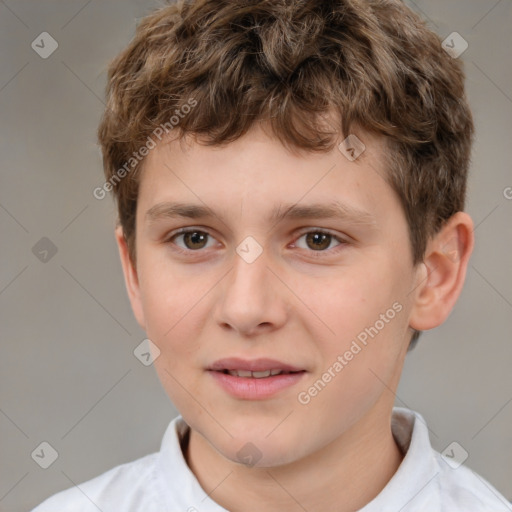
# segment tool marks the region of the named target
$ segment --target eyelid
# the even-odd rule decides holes
[[[321,233],[330,235],[340,241],[348,241],[349,236],[346,236],[342,237],[341,235],[334,231],[326,228],[320,228],[312,226],[312,227],[303,228],[303,229],[298,231],[300,232],[295,236],[299,237],[309,233]]]

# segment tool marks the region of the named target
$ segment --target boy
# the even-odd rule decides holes
[[[108,104],[98,132],[103,151],[106,183],[94,192],[97,198],[112,190],[118,202],[119,222],[116,233],[128,293],[137,322],[147,333],[154,364],[164,388],[180,413],[165,432],[160,452],[117,467],[89,481],[47,499],[36,511],[318,511],[511,511],[506,499],[481,477],[435,452],[430,446],[427,427],[419,413],[392,406],[405,356],[421,331],[439,326],[447,318],[461,291],[474,241],[472,219],[463,212],[473,130],[472,116],[465,99],[462,65],[443,50],[440,41],[409,8],[394,0],[285,1],[281,0],[193,0],[162,8],[142,20],[133,41],[110,65],[107,90]]]

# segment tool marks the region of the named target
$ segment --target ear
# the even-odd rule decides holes
[[[136,268],[133,264],[130,257],[127,243],[121,226],[117,226],[115,230],[115,235],[120,255],[122,265],[126,288],[133,312],[136,319],[140,326],[145,330],[145,321],[141,298],[140,291],[139,282]]]
[[[420,331],[431,329],[442,324],[450,314],[461,292],[464,283],[469,260],[474,244],[474,229],[472,219],[464,212],[458,212],[450,218],[436,235],[429,241],[423,262],[418,265],[417,281],[410,318],[410,327]]]

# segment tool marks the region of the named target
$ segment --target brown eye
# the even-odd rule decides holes
[[[310,255],[321,256],[329,256],[344,248],[348,243],[345,239],[328,232],[320,229],[305,232],[296,239],[294,246],[309,252]]]
[[[168,240],[177,246],[178,250],[183,251],[197,251],[205,248],[208,246],[210,235],[207,233],[199,230],[193,229],[188,230],[183,230],[177,233]],[[182,242],[178,243],[181,238]]]
[[[199,249],[203,248],[206,244],[208,234],[197,231],[192,231],[194,232],[189,232],[184,234],[184,241],[187,248],[194,249]]]
[[[311,232],[306,234],[306,242],[311,249],[316,250],[323,250],[329,247],[333,237],[329,234],[321,232]]]

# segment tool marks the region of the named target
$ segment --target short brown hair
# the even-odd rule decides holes
[[[139,22],[134,39],[110,64],[108,71],[107,106],[98,131],[104,159],[104,170],[118,203],[119,221],[123,228],[133,263],[135,259],[135,219],[140,169],[144,160],[131,162],[133,169],[127,170],[126,164],[160,126],[173,127],[169,121],[193,98],[194,111],[179,117],[178,135],[198,134],[209,146],[226,144],[245,134],[255,122],[268,121],[273,132],[286,147],[310,151],[328,151],[333,149],[339,131],[346,137],[357,127],[386,137],[388,181],[400,198],[409,228],[414,263],[422,261],[428,239],[455,213],[464,209],[467,176],[474,127],[471,113],[465,98],[463,63],[444,52],[440,40],[413,11],[397,0],[182,0],[156,10]],[[333,110],[339,117],[339,127],[325,131],[324,116]],[[124,166],[123,179],[119,179],[119,170]]]

